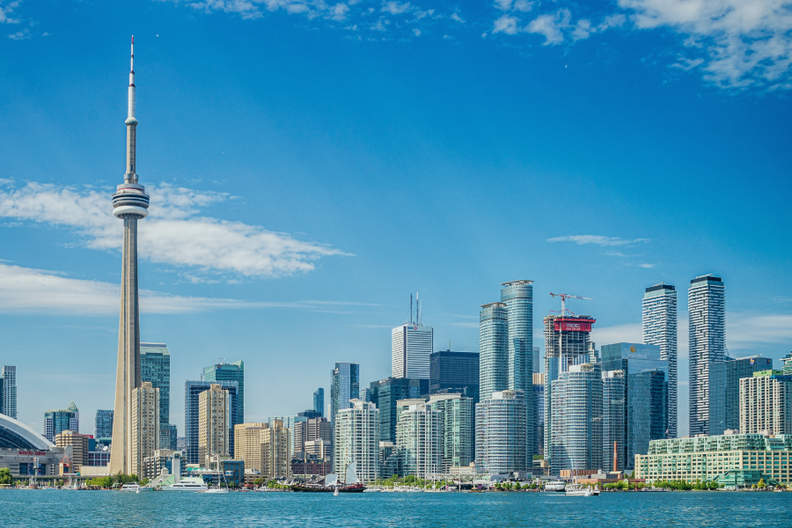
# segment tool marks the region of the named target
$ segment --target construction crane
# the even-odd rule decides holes
[[[560,315],[563,316],[567,310],[565,306],[566,299],[570,298],[574,299],[587,300],[593,300],[592,298],[579,296],[575,295],[565,294],[564,293],[558,294],[550,292],[550,296],[555,297],[561,297],[561,306],[562,306],[561,310]],[[570,310],[569,312],[574,316],[575,314]]]

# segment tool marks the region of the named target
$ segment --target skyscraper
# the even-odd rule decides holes
[[[231,424],[231,397],[228,391],[222,389],[218,383],[212,383],[209,389],[200,393],[198,398],[199,416],[199,441],[198,446],[200,463],[206,468],[210,468],[212,464],[212,458],[216,456],[221,457],[230,455],[230,446],[232,445],[229,432],[233,426]]]
[[[430,357],[430,371],[429,390],[430,394],[445,393],[461,393],[468,397],[473,398],[476,404],[479,400],[479,354],[475,352],[460,352],[448,350],[433,352]]]
[[[378,410],[372,402],[364,402],[358,399],[353,399],[350,403],[350,407],[339,409],[335,417],[334,436],[334,472],[339,475],[345,475],[348,466],[354,462],[357,470],[357,478],[364,482],[376,480],[379,474],[379,429]]]
[[[376,405],[379,411],[379,441],[396,442],[396,431],[398,420],[397,402],[400,400],[415,399],[425,396],[428,392],[429,380],[423,379],[391,378],[375,381],[370,383],[370,401]]]
[[[159,411],[160,427],[159,438],[160,444],[157,449],[171,449],[169,423],[170,377],[170,356],[166,343],[141,343],[140,347],[141,369],[141,378],[143,382],[150,382],[154,388],[159,390]]]
[[[430,356],[433,350],[433,327],[423,325],[419,317],[417,321],[412,320],[392,330],[392,378],[429,379],[430,373]]]
[[[792,376],[783,375],[782,371],[767,370],[754,373],[752,377],[743,378],[739,380],[740,405],[740,434],[792,435]]]
[[[113,410],[97,410],[95,418],[95,437],[97,441],[102,438],[112,438],[113,418]]]
[[[127,129],[126,168],[123,184],[119,185],[112,198],[113,214],[124,221],[119,338],[115,393],[113,436],[110,466],[110,474],[121,471],[130,475],[132,463],[132,391],[141,386],[139,308],[138,299],[137,236],[137,221],[148,216],[149,197],[143,186],[138,184],[138,176],[136,172],[136,128],[138,124],[135,112],[134,38],[132,42],[128,93],[128,116],[125,122]]]
[[[726,356],[725,361],[711,364],[709,376],[710,399],[710,435],[722,435],[727,430],[740,430],[740,379],[752,377],[755,372],[772,370],[773,363],[772,359],[755,355],[733,359]],[[743,434],[747,431],[739,431]]]
[[[527,452],[527,414],[523,391],[494,391],[490,398],[482,400],[476,407],[475,431],[476,443],[476,461],[485,473],[505,473],[527,470],[530,456]]]
[[[43,429],[45,438],[51,442],[54,442],[55,437],[62,432],[68,430],[79,433],[79,411],[74,402],[71,402],[67,409],[55,410],[49,410],[45,412],[44,423]]]
[[[144,458],[154,456],[155,451],[159,449],[160,420],[159,415],[159,389],[153,387],[150,382],[143,382],[140,387],[134,389],[132,393],[132,425],[133,429],[132,440],[132,457],[131,474],[142,475]]]
[[[210,366],[204,368],[201,378],[204,381],[210,382],[233,381],[237,382],[238,391],[235,396],[235,402],[233,423],[244,423],[244,363],[242,360],[232,363],[220,363]]]
[[[185,425],[184,432],[186,445],[185,450],[186,463],[191,464],[203,463],[199,456],[199,394],[211,388],[212,382],[188,380],[185,383]],[[233,410],[236,400],[235,396],[238,389],[237,381],[222,381],[217,383],[224,390],[228,391],[231,402],[231,422],[229,426],[229,449],[233,449],[234,443],[234,418],[235,414]],[[232,450],[231,456],[235,455]]]
[[[267,478],[291,477],[291,446],[293,442],[291,438],[292,434],[290,429],[280,420],[270,420],[269,427],[262,430],[261,434],[262,442],[262,474]]]
[[[603,413],[602,412],[603,445],[602,468],[606,471],[625,470],[626,438],[626,410],[625,406],[626,388],[625,374],[623,370],[602,371]]]
[[[668,422],[669,437],[674,439],[677,435],[678,414],[677,363],[677,293],[674,286],[663,283],[660,283],[646,289],[642,302],[642,328],[644,344],[660,345],[661,359],[668,361],[669,374],[668,385]]]
[[[725,361],[725,293],[722,279],[709,274],[697,277],[691,281],[688,294],[689,326],[689,356],[690,368],[689,381],[690,407],[689,411],[690,435],[710,434],[710,390],[709,383],[711,363]]]
[[[313,410],[319,413],[320,416],[324,416],[324,388],[318,388],[313,394]]]
[[[359,365],[354,363],[336,363],[332,372],[331,391],[331,414],[330,419],[334,424],[336,415],[339,410],[351,407],[350,400],[358,398],[360,390],[359,385]]]
[[[475,460],[475,447],[474,420],[475,406],[472,398],[454,394],[437,394],[430,396],[429,403],[433,409],[442,412],[441,451],[443,473],[449,473],[449,468],[453,466],[460,467],[465,467]]]
[[[2,368],[0,375],[0,413],[4,414],[14,419],[17,419],[17,396],[16,373],[16,367],[7,365]]]
[[[399,408],[396,441],[396,446],[400,455],[402,468],[405,475],[414,475],[419,478],[431,478],[432,474],[443,472],[442,456],[443,424],[443,413],[425,402],[418,403],[413,400],[407,400],[410,404]]]

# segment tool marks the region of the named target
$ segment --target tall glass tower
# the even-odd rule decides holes
[[[0,396],[2,399],[0,402],[0,413],[4,414],[14,419],[17,419],[17,396],[16,373],[16,367],[7,365],[2,368],[0,375]]]
[[[159,389],[159,407],[160,429],[159,434],[160,444],[157,448],[170,449],[169,413],[170,391],[170,355],[166,343],[141,343],[140,348],[141,356],[141,376],[142,382],[151,382],[153,389]]]
[[[677,427],[678,421],[677,414],[678,402],[677,375],[677,293],[674,286],[663,283],[660,283],[646,289],[642,302],[642,328],[644,344],[660,345],[660,358],[668,361],[669,374],[668,385],[668,438],[677,438]]]
[[[231,420],[235,424],[245,423],[244,416],[244,363],[242,360],[232,363],[219,363],[204,368],[201,378],[203,381],[210,382],[232,381],[237,382],[238,391],[236,394],[234,404],[234,415]]]
[[[690,436],[701,434],[710,434],[710,364],[725,361],[725,289],[721,278],[710,274],[697,277],[691,281],[689,289],[688,307],[689,311],[689,356],[690,366],[689,383],[690,405]]]
[[[331,398],[331,421],[335,424],[336,415],[340,410],[353,407],[349,400],[358,399],[360,390],[359,385],[359,365],[354,363],[336,363],[332,373]]]
[[[505,303],[496,302],[482,305],[480,315],[480,332],[479,373],[480,379],[479,388],[481,401],[491,398],[493,392],[505,390],[508,388],[509,370],[507,363],[508,353],[508,323]]]
[[[313,394],[313,410],[319,413],[319,416],[322,417],[324,416],[324,388],[318,388]]]

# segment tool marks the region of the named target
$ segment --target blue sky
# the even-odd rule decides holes
[[[478,306],[497,299],[501,281],[534,279],[536,344],[541,346],[541,317],[558,306],[548,291],[586,295],[594,301],[570,301],[571,309],[597,317],[597,345],[640,339],[640,300],[645,287],[664,280],[680,289],[680,377],[687,381],[686,295],[689,279],[710,272],[723,276],[727,294],[727,344],[733,356],[761,353],[777,359],[792,349],[792,255],[789,217],[792,20],[789,3],[727,0],[622,0],[618,2],[356,2],[215,0],[206,2],[0,2],[0,362],[19,366],[19,419],[40,429],[44,410],[76,403],[82,412],[82,432],[92,433],[94,409],[111,408],[117,344],[121,222],[111,216],[110,194],[123,177],[129,35],[136,34],[138,173],[152,196],[151,215],[141,223],[142,340],[168,343],[172,356],[172,422],[183,428],[183,382],[219,358],[247,363],[247,418],[254,421],[307,409],[317,386],[328,388],[334,361],[358,361],[365,384],[390,374],[390,329],[407,318],[409,292],[420,291],[426,323],[435,326],[435,349],[478,350]]]

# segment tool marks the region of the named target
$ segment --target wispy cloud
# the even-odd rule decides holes
[[[149,189],[153,199],[149,217],[139,223],[139,253],[142,258],[191,270],[189,276],[195,281],[204,280],[208,274],[229,273],[245,277],[276,277],[311,271],[319,258],[334,255],[346,255],[341,251],[320,243],[299,240],[288,234],[269,231],[259,226],[222,220],[198,215],[203,207],[230,199],[229,194],[200,191],[163,184]],[[29,183],[23,187],[0,189],[0,217],[14,218],[70,228],[81,236],[86,247],[108,251],[118,251],[122,242],[122,223],[110,213],[109,194],[86,188],[81,189],[34,183]]]
[[[551,243],[560,242],[573,242],[579,245],[594,244],[604,247],[633,245],[643,243],[647,243],[651,240],[645,238],[627,239],[627,240],[617,237],[610,237],[598,235],[569,235],[550,238],[546,240]],[[623,256],[625,255],[619,254],[613,256]]]
[[[727,345],[730,350],[743,350],[750,349],[758,344],[785,344],[788,350],[792,350],[792,314],[771,314],[763,315],[743,313],[727,313],[726,320],[726,335]]]
[[[0,1],[0,23],[16,24],[20,22],[20,20],[12,17],[11,15],[15,8],[19,5],[20,1],[13,1],[4,5]]]

